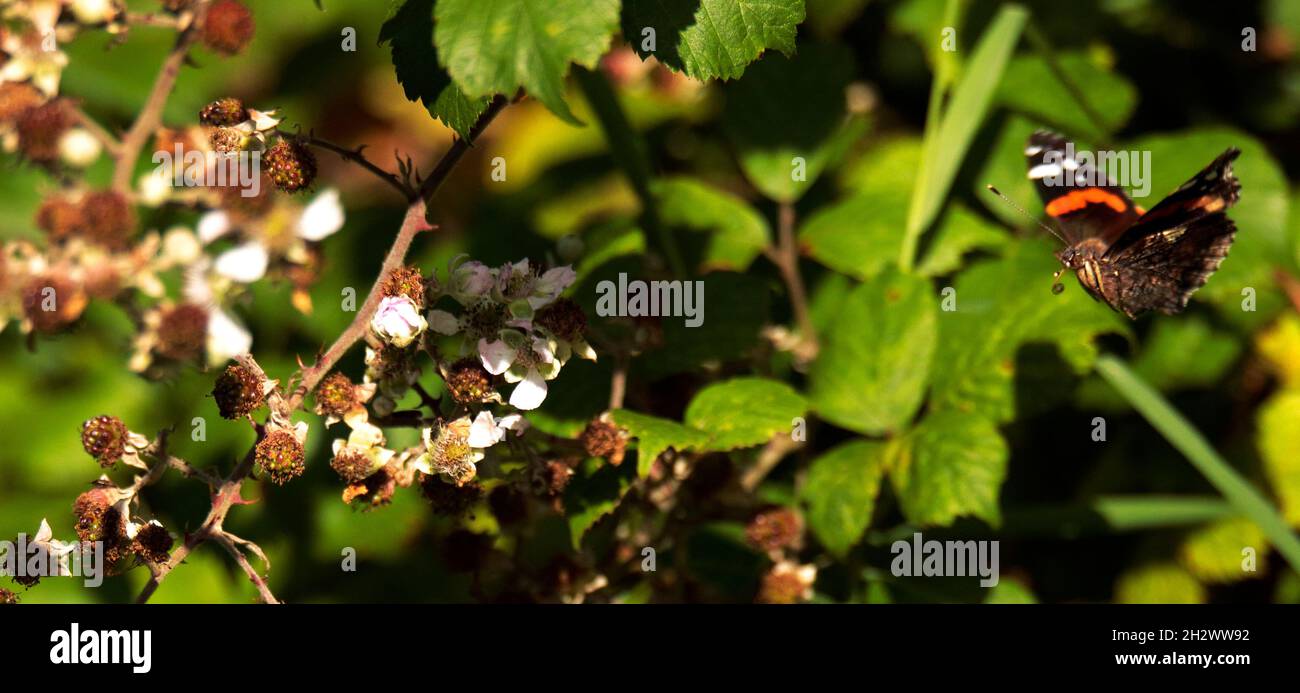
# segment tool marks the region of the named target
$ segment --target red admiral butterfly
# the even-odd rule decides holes
[[[1056,254],[1065,269],[1074,270],[1081,284],[1092,296],[1133,318],[1151,309],[1172,315],[1184,310],[1191,295],[1205,283],[1227,254],[1237,229],[1224,211],[1238,201],[1240,186],[1230,167],[1241,151],[1231,147],[1191,179],[1147,212],[1135,205],[1123,189],[1106,177],[1100,179],[1092,164],[1067,157],[1066,140],[1058,134],[1040,130],[1029,137],[1025,153],[1029,166],[1029,177],[1035,181],[1048,215],[1055,219],[1067,247]],[[1058,294],[1063,288],[1058,282],[1052,289]]]

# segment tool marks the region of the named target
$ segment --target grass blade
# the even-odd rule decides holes
[[[1029,13],[1020,5],[1004,5],[982,36],[953,91],[952,97],[937,128],[931,126],[937,111],[946,80],[946,75],[937,75],[932,87],[931,104],[923,148],[924,155],[910,205],[899,265],[907,272],[913,267],[919,237],[938,215],[969,147],[988,109],[1006,66],[1018,42]]]
[[[1269,501],[1222,458],[1196,429],[1155,390],[1143,381],[1120,360],[1110,355],[1102,355],[1097,362],[1097,371],[1172,445],[1187,457],[1192,464],[1224,497],[1239,513],[1257,524],[1294,570],[1300,573],[1300,541]]]

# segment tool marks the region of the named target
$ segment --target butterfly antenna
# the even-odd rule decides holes
[[[1005,195],[998,190],[995,186],[988,184],[987,189],[999,197],[1007,204],[1023,216],[1036,224],[1067,245],[1070,243],[1056,230],[1044,224],[1034,217],[1030,215],[1022,208]]]

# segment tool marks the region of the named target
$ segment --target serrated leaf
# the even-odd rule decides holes
[[[564,491],[564,508],[574,549],[579,549],[584,536],[600,519],[614,511],[622,500],[630,486],[635,474],[630,465],[610,465],[597,458],[584,460]]]
[[[917,273],[928,277],[947,274],[959,268],[966,254],[978,250],[993,250],[1004,248],[1010,241],[1010,236],[1000,228],[992,224],[958,204],[952,204],[945,213],[927,247],[923,259],[917,268]]]
[[[1047,123],[1072,136],[1099,138],[1122,127],[1135,109],[1137,100],[1136,89],[1123,77],[1103,69],[1084,53],[1066,52],[1056,55],[1057,63],[1084,96],[1092,110],[1103,120],[1100,130],[1055,74],[1041,55],[1026,55],[1013,58],[1005,70],[995,98],[998,104]]]
[[[744,200],[695,179],[684,177],[672,177],[656,181],[652,186],[659,203],[659,214],[664,223],[709,233],[701,263],[704,272],[712,269],[744,271],[769,241],[770,231],[766,220]]]
[[[624,0],[622,16],[623,34],[643,59],[653,55],[665,66],[699,80],[738,79],[748,66],[768,49],[774,49],[790,55],[795,49],[796,26],[805,19],[804,0]],[[655,50],[646,51],[644,31],[647,27],[654,30]]]
[[[791,431],[794,419],[806,414],[807,406],[806,400],[787,384],[773,380],[755,377],[741,377],[709,385],[696,394],[685,412],[685,425],[706,432],[710,438],[705,450],[724,451],[764,444],[776,434]]]
[[[809,526],[829,552],[838,557],[843,557],[858,540],[869,525],[884,472],[884,457],[886,444],[872,441],[856,440],[836,447],[812,461],[801,496],[808,506],[807,518]]]
[[[876,435],[901,429],[911,421],[924,398],[938,331],[937,318],[937,300],[929,281],[890,270],[864,283],[847,296],[834,322],[840,329],[828,329],[822,349],[810,372],[809,399],[815,410],[825,419],[841,427],[862,433]]]
[[[891,481],[904,515],[910,522],[925,526],[948,525],[960,516],[974,516],[995,527],[1000,524],[999,492],[1005,476],[1009,453],[1007,445],[994,424],[984,416],[948,411],[931,413],[907,435],[890,470]]]
[[[737,150],[742,170],[753,185],[768,198],[785,202],[796,201],[814,184],[822,172],[846,153],[850,145],[865,131],[866,123],[861,117],[846,118],[845,89],[853,75],[853,58],[851,52],[841,44],[811,44],[801,45],[798,54],[790,57],[772,53],[752,66],[744,78],[728,86],[726,93],[727,102],[723,115],[723,129]]]
[[[1256,441],[1263,463],[1264,470],[1274,494],[1278,498],[1281,512],[1287,523],[1294,527],[1300,527],[1300,390],[1287,390],[1274,395],[1262,405],[1258,411]]]
[[[1023,344],[1048,342],[1057,346],[1064,361],[1079,373],[1085,372],[1096,359],[1095,336],[1106,331],[1129,335],[1129,326],[1108,307],[1091,299],[1072,277],[1063,277],[1067,290],[1056,296],[1049,290],[1052,273],[1060,266],[1049,240],[1035,239],[1011,242],[1002,258],[977,263],[958,276],[955,285],[955,311],[940,311],[938,347],[934,359],[932,401],[935,408],[952,408],[967,412],[979,411],[996,421],[1007,421],[1015,417],[1016,404],[1013,386],[1016,370],[1016,353]]]
[[[468,98],[452,81],[450,75],[439,65],[437,52],[433,43],[433,0],[406,0],[380,28],[378,43],[390,43],[392,59],[397,78],[409,100],[422,102],[433,116],[441,120],[463,138],[469,138],[471,129],[490,103],[487,98]]]
[[[591,69],[605,51],[618,24],[619,0],[438,0],[434,12],[435,19],[434,40],[443,64],[462,91],[474,98],[513,93],[521,87],[563,120],[577,122],[565,101],[565,77],[572,62]]]
[[[1229,583],[1260,576],[1266,573],[1265,563],[1269,545],[1266,536],[1256,524],[1244,518],[1231,518],[1212,523],[1198,529],[1186,538],[1179,550],[1179,561],[1195,577],[1205,583]],[[1246,548],[1253,552],[1252,569],[1246,570]]]
[[[638,440],[637,455],[637,470],[639,476],[644,476],[658,456],[670,448],[683,452],[705,445],[710,437],[705,432],[665,419],[629,410],[621,409],[613,411],[611,415],[615,423],[628,430],[630,435]]]
[[[1118,603],[1133,604],[1196,604],[1205,603],[1206,599],[1205,589],[1193,576],[1180,566],[1172,563],[1154,563],[1139,567],[1121,576],[1116,587],[1114,601]]]
[[[806,220],[799,232],[799,243],[807,254],[827,267],[859,279],[870,279],[889,266],[895,264],[901,246],[906,212],[906,199],[896,191],[869,191],[821,208]]]

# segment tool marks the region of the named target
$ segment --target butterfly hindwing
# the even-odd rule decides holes
[[[1114,273],[1111,291],[1107,299],[1114,307],[1132,317],[1148,310],[1155,310],[1168,314],[1182,312],[1194,292],[1203,286],[1227,255],[1235,234],[1235,224],[1224,214],[1220,212],[1194,218],[1187,222],[1142,235],[1115,254],[1107,253],[1108,262],[1103,265]]]

